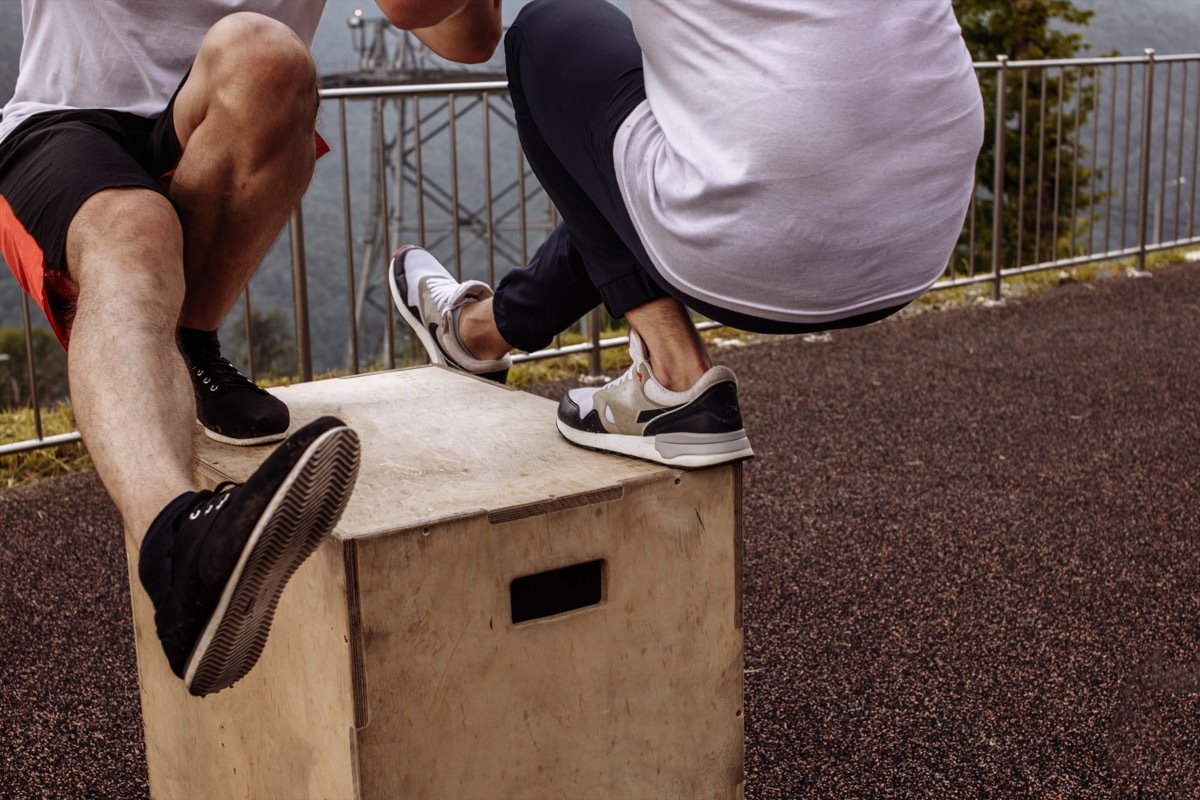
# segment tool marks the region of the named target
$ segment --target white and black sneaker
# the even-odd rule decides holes
[[[713,366],[686,392],[673,392],[657,381],[645,356],[639,336],[631,330],[629,349],[634,362],[626,373],[602,387],[572,389],[562,398],[558,410],[557,428],[565,438],[583,447],[622,454],[682,468],[697,468],[752,457],[753,452],[744,430],[737,395],[736,377],[728,367]]]
[[[197,419],[209,437],[224,443],[243,446],[271,443],[284,439],[290,424],[289,410],[283,402],[242,375],[221,353],[217,333],[184,328],[178,330],[180,349],[187,365],[195,393]]]
[[[493,290],[486,284],[478,280],[458,281],[426,250],[412,245],[398,249],[390,263],[389,276],[390,291],[397,308],[427,351],[431,363],[448,366],[501,383],[506,382],[512,360],[507,356],[497,360],[476,359],[461,343],[457,335],[459,311],[465,306],[492,296]]]
[[[191,694],[201,696],[220,691],[245,676],[256,663],[264,647],[282,591],[293,573],[333,530],[350,500],[359,467],[360,445],[357,434],[335,417],[324,417],[298,430],[275,450],[244,484],[223,484],[215,491],[187,492],[169,503],[151,524],[139,552],[138,575],[154,606],[157,632],[171,668],[184,681]]]

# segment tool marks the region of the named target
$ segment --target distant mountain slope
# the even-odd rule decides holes
[[[0,104],[7,101],[11,94],[17,76],[21,43],[21,18],[20,3],[9,0],[0,0],[0,99]]]
[[[1123,55],[1140,55],[1146,48],[1153,48],[1160,54],[1183,54],[1200,52],[1200,0],[1076,0],[1076,6],[1096,12],[1091,25],[1083,31],[1087,40],[1092,44],[1091,55],[1104,55],[1117,49]]]

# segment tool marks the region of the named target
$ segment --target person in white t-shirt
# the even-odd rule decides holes
[[[0,252],[27,293],[39,303],[66,350],[75,418],[94,463],[139,551],[138,577],[154,604],[158,632],[169,665],[196,696],[228,687],[252,668],[264,646],[277,600],[291,574],[333,528],[349,500],[357,475],[360,447],[355,431],[329,416],[295,430],[245,483],[195,491],[193,418],[212,436],[235,445],[283,440],[291,423],[285,405],[247,380],[221,355],[215,333],[308,185],[323,144],[314,131],[318,102],[316,69],[309,50],[325,0],[22,0],[23,44],[16,90],[0,118]],[[377,0],[391,23],[412,31],[443,57],[464,61],[487,60],[501,39],[500,0]]]
[[[752,455],[739,410],[735,375],[713,364],[686,309],[736,328],[765,333],[801,333],[868,324],[898,311],[926,290],[944,271],[964,223],[983,135],[982,101],[974,69],[949,0],[629,0],[630,18],[603,0],[536,0],[523,9],[505,37],[507,69],[519,132],[529,162],[564,219],[528,265],[510,271],[494,290],[475,280],[459,284],[424,249],[405,247],[392,258],[391,287],[397,306],[435,361],[504,381],[511,349],[537,350],[599,303],[629,321],[633,365],[625,375],[603,387],[571,390],[559,404],[558,429],[576,444],[684,467],[705,466]]]

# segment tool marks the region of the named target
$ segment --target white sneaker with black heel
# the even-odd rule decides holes
[[[733,371],[723,366],[712,367],[690,388],[682,393],[669,390],[655,378],[639,337],[631,330],[629,350],[634,362],[625,374],[602,387],[572,389],[560,401],[557,426],[564,438],[580,446],[631,456],[677,467],[697,468],[753,457],[753,452],[744,430],[737,395],[737,382]]]
[[[507,355],[497,360],[476,359],[461,343],[457,335],[458,314],[464,306],[492,297],[493,291],[487,284],[476,280],[458,281],[426,250],[413,246],[405,246],[397,250],[390,264],[389,283],[391,293],[397,308],[425,348],[432,363],[448,366],[504,384],[512,361]]]

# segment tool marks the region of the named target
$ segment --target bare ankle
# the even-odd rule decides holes
[[[458,316],[458,325],[456,333],[460,343],[471,355],[480,360],[498,360],[508,354],[512,347],[500,334],[495,322],[491,306],[491,297],[479,302],[463,307]]]

